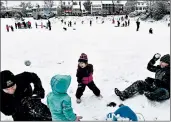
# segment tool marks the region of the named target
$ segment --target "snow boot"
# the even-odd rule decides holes
[[[81,103],[81,99],[77,99],[76,101],[78,104]]]
[[[116,88],[115,89],[114,91],[117,96],[119,96],[119,97],[123,102],[126,98],[125,99],[123,93]]]
[[[97,96],[99,100],[100,98],[100,101],[103,97],[101,94],[98,96]]]

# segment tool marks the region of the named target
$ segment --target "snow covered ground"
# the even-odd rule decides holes
[[[151,102],[143,95],[136,96],[123,102],[114,94],[114,88],[116,87],[122,90],[137,80],[142,80],[149,76],[150,77],[154,77],[154,73],[152,73],[146,69],[148,61],[152,58],[155,53],[161,53],[162,55],[170,53],[170,28],[168,27],[166,22],[156,22],[152,23],[148,22],[141,22],[140,31],[136,32],[136,28],[135,19],[131,19],[130,27],[122,27],[118,28],[111,24],[113,19],[110,17],[106,18],[104,24],[100,24],[101,20],[96,21],[95,17],[82,17],[78,18],[70,17],[66,20],[73,20],[77,21],[76,29],[70,28],[66,31],[62,30],[63,26],[59,19],[51,19],[52,23],[52,30],[50,31],[46,29],[36,29],[34,22],[30,17],[25,20],[31,20],[33,29],[22,30],[15,30],[15,32],[6,32],[5,28],[6,24],[11,24],[14,26],[14,19],[1,19],[1,70],[7,69],[12,71],[15,75],[24,71],[36,72],[41,79],[47,95],[51,91],[50,82],[51,77],[56,74],[68,74],[72,76],[72,82],[68,90],[68,94],[72,97],[72,102],[75,113],[79,115],[83,116],[83,120],[104,120],[107,113],[115,110],[119,107],[112,108],[106,107],[106,104],[113,101],[118,105],[121,103],[128,105],[137,113],[143,114],[144,118],[149,121],[156,120],[161,120],[166,121],[170,120],[170,99],[162,103]],[[96,84],[100,89],[104,98],[100,100],[95,97],[91,91],[87,88],[83,95],[81,104],[76,104],[75,94],[77,87],[76,75],[77,63],[79,57],[82,52],[87,53],[89,60],[94,66],[94,80]],[[30,67],[26,67],[23,62],[29,59],[32,63]],[[2,114],[2,120],[11,120],[13,119]],[[148,32],[149,28],[153,28],[155,34],[151,35]],[[91,28],[89,25],[89,20],[93,18],[93,24]],[[85,20],[85,24],[81,24],[81,20]],[[46,104],[46,97],[43,101]],[[42,23],[46,23],[45,19]],[[39,19],[38,23],[41,23]]]

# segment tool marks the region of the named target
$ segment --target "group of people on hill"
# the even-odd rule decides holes
[[[45,91],[42,85],[41,80],[36,73],[28,72],[24,72],[20,74],[15,75],[9,70],[5,70],[0,72],[1,84],[1,97],[4,99],[1,99],[1,106],[0,110],[3,114],[7,115],[11,115],[16,122],[21,120],[26,121],[79,121],[83,118],[74,112],[72,106],[71,97],[66,93],[71,83],[71,79],[72,79],[70,75],[62,75],[58,74],[52,77],[50,81],[50,85],[52,90],[47,96],[47,105],[41,102],[41,99],[45,98]],[[162,56],[158,53],[152,57],[147,66],[148,70],[155,73],[155,78],[148,77],[144,80],[139,80],[135,82],[123,91],[118,90],[118,88],[115,88],[115,93],[122,101],[132,97],[136,94],[144,94],[149,100],[156,101],[162,101],[166,100],[170,98],[170,55],[168,54]],[[88,58],[86,54],[82,53],[78,60],[78,66],[76,74],[78,85],[76,92],[76,101],[79,105],[82,101],[81,98],[85,90],[86,86],[99,98],[102,99],[103,97],[99,88],[95,84],[93,77],[94,70],[92,64],[88,63]],[[122,105],[118,110],[112,113],[112,120],[115,121],[120,120],[115,116],[113,114],[118,114],[123,117],[126,117],[134,121],[138,120],[135,115],[129,107]],[[160,59],[160,65],[155,66],[156,61]],[[34,89],[32,88],[31,83],[35,84],[34,85]],[[111,117],[109,113],[108,118]]]
[[[126,16],[124,18],[123,16],[118,19],[117,22],[117,26],[114,27],[126,27],[130,25],[130,18],[129,20],[128,15],[124,15]],[[115,21],[113,17],[112,22],[112,24],[115,24]]]
[[[9,32],[11,28],[12,33],[14,31],[14,27],[11,25],[6,25],[6,29],[8,33]]]
[[[21,22],[16,22],[15,24],[15,28],[18,29],[24,29],[22,28],[26,29],[28,28],[31,29],[32,28],[31,23],[30,21],[26,22],[25,21]]]
[[[52,28],[51,23],[49,19],[48,21],[45,26],[44,24],[43,26],[43,22],[41,22],[41,25],[36,24],[38,23],[36,21],[35,24],[36,28],[38,28],[38,26],[41,26],[41,28],[46,27],[46,29],[47,29],[51,30],[51,26]]]
[[[26,22],[24,21],[22,22],[15,22],[15,29],[25,29],[29,28],[29,29],[33,28],[31,26],[31,22],[30,21]],[[10,28],[11,28],[12,33],[14,31],[14,27],[11,25],[6,25],[6,29],[8,33]]]

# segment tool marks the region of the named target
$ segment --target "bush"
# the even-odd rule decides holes
[[[135,12],[131,12],[129,15],[129,17],[134,17],[138,16],[142,14],[142,12],[138,11],[133,11]]]
[[[163,17],[169,13],[168,8],[168,3],[164,1],[158,1],[155,3],[154,4],[152,7],[151,14],[153,19],[155,20],[159,20],[163,18]]]

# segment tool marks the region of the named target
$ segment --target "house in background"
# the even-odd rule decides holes
[[[101,11],[101,14],[110,14],[111,15],[112,14],[116,14],[114,13],[120,14],[123,10],[126,3],[126,1],[122,1],[118,2],[113,0],[114,1],[110,0],[112,1],[93,1],[91,7],[91,13],[97,12],[96,13],[99,11]]]
[[[91,14],[96,14],[94,15],[100,14],[100,13],[102,10],[102,5],[101,1],[92,1],[91,10]]]
[[[148,2],[146,1],[138,1],[137,0],[136,5],[135,11],[141,12],[140,11],[142,12],[147,10],[148,6]]]

